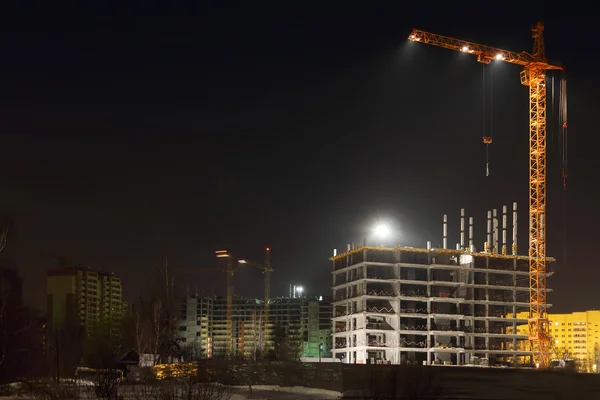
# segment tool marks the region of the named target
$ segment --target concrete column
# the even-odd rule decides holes
[[[428,282],[426,288],[428,297],[431,296],[431,286],[429,282],[431,281],[431,270],[429,267],[427,270],[427,280]]]

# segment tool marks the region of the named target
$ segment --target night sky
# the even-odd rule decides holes
[[[442,243],[442,214],[449,214],[450,246],[458,242],[460,207],[475,218],[476,248],[483,249],[486,210],[520,203],[519,253],[527,252],[528,122],[528,89],[519,83],[519,66],[496,62],[485,68],[494,91],[487,91],[487,105],[493,97],[491,176],[486,177],[482,125],[482,67],[473,56],[406,41],[412,27],[516,51],[533,49],[529,27],[539,19],[545,20],[546,56],[568,66],[569,110],[569,176],[567,193],[562,192],[555,117],[549,112],[548,254],[557,257],[552,280],[554,313],[600,308],[597,284],[600,275],[595,253],[600,214],[597,201],[598,163],[592,137],[596,132],[598,73],[585,37],[596,21],[591,18],[538,15],[441,17],[397,8],[336,8],[290,9],[262,7],[251,1],[245,8],[194,8],[144,5],[117,10],[97,0],[76,8],[23,10],[5,15],[0,38],[0,150],[0,214],[12,220],[11,235],[3,257],[16,264],[25,278],[28,303],[44,307],[46,269],[57,266],[57,256],[119,274],[124,280],[126,299],[147,291],[162,257],[167,256],[180,290],[199,288],[207,294],[225,294],[225,276],[184,271],[218,266],[212,251],[225,247],[239,257],[262,261],[266,245],[272,247],[274,295],[286,295],[290,283],[303,284],[311,295],[330,294],[332,251],[368,236],[377,220],[390,223],[401,244],[422,247],[430,239],[436,247]],[[235,276],[237,294],[262,296],[262,275],[256,270],[243,270]]]

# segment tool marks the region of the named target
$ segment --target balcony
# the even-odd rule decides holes
[[[404,288],[400,291],[399,296],[404,297],[421,298],[425,298],[427,295],[427,290],[424,288]]]
[[[386,289],[388,290],[382,289],[367,289],[366,294],[370,296],[389,297],[395,297],[397,296],[397,292],[391,289]]]
[[[411,340],[401,339],[400,343],[400,347],[405,348],[426,348],[428,342],[424,341],[415,341]]]
[[[427,329],[427,324],[423,323],[421,324],[401,324],[400,326],[400,330],[405,331],[425,332],[429,329]]]
[[[365,325],[366,329],[375,330],[380,330],[391,331],[395,329],[386,321],[382,317],[379,321],[375,318],[371,318],[367,317],[367,320]]]
[[[400,313],[405,314],[427,314],[427,308],[425,307],[418,307],[414,306],[416,307],[412,307],[402,308],[400,309]]]
[[[394,314],[394,311],[392,307],[378,306],[380,307],[374,306],[367,306],[366,309],[367,312],[383,314]]]

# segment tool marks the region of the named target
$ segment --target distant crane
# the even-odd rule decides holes
[[[233,335],[232,331],[233,317],[233,275],[238,269],[233,266],[234,262],[245,264],[261,269],[265,276],[265,299],[264,308],[265,312],[263,324],[266,333],[266,326],[269,314],[270,280],[272,272],[270,254],[270,248],[266,247],[266,251],[265,264],[256,263],[245,259],[238,258],[234,256],[226,250],[219,250],[215,251],[216,258],[226,258],[227,260],[226,268],[227,284],[227,322],[228,358],[233,352]]]
[[[479,63],[490,64],[493,59],[523,66],[524,70],[520,74],[520,80],[522,84],[529,87],[529,154],[530,158],[529,167],[529,232],[530,291],[529,336],[532,352],[536,366],[546,368],[550,365],[551,342],[548,329],[546,288],[546,212],[546,70],[564,70],[561,66],[548,63],[545,56],[543,35],[544,25],[539,21],[532,30],[534,45],[532,54],[525,52],[516,53],[492,47],[443,36],[414,29],[409,36],[409,40],[475,55]],[[484,135],[484,143],[489,144],[492,139]],[[566,115],[564,115],[565,121],[562,128],[566,130]],[[563,180],[567,176],[563,171]]]
[[[226,259],[226,263],[225,268],[220,267],[208,268],[185,268],[187,272],[226,273],[226,296],[227,306],[226,310],[227,340],[226,355],[228,359],[232,357],[233,353],[233,299],[234,289],[233,280],[234,274],[240,270],[237,264],[245,264],[259,269],[263,271],[265,278],[265,288],[264,293],[265,297],[264,312],[264,318],[263,325],[265,330],[269,315],[270,284],[272,269],[271,267],[270,248],[266,248],[266,255],[264,264],[258,263],[245,259],[238,258],[234,256],[226,250],[216,250],[215,254],[217,258]]]
[[[246,264],[258,268],[262,270],[264,275],[264,311],[263,332],[267,333],[266,332],[266,327],[268,322],[269,316],[270,285],[271,278],[271,274],[273,271],[271,267],[270,249],[268,246],[266,249],[265,263],[261,264],[257,263],[243,259],[238,260],[239,263]]]

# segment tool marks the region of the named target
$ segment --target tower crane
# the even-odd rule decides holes
[[[520,74],[521,84],[529,87],[529,251],[530,287],[529,338],[533,358],[537,367],[548,367],[550,362],[551,342],[548,329],[546,287],[546,192],[546,70],[563,70],[561,66],[547,62],[545,55],[543,35],[544,26],[542,22],[538,22],[531,31],[534,44],[532,53],[522,52],[518,53],[414,29],[409,36],[409,40],[475,55],[479,63],[490,64],[493,59],[519,65],[524,68]]]
[[[264,265],[236,257],[226,250],[219,250],[215,251],[216,258],[225,258],[227,261],[226,267],[227,285],[227,332],[228,348],[227,346],[228,357],[232,354],[233,336],[233,319],[233,278],[234,272],[238,271],[238,268],[234,268],[234,262],[241,264],[247,264],[262,269],[265,276],[265,302],[264,306],[265,310],[264,327],[266,328],[269,312],[270,284],[270,277],[272,270],[270,256],[270,248],[266,248],[266,257]]]
[[[187,272],[226,273],[226,299],[227,303],[226,308],[227,344],[226,351],[226,355],[229,360],[233,354],[233,295],[234,291],[233,280],[234,274],[240,270],[237,264],[245,264],[259,269],[263,271],[265,284],[264,293],[265,298],[264,309],[264,320],[263,325],[266,333],[266,326],[268,322],[269,312],[270,284],[272,269],[271,267],[270,248],[266,248],[266,255],[264,264],[254,262],[249,260],[236,257],[226,250],[219,250],[215,251],[215,256],[226,260],[225,268],[220,267],[208,268],[186,268]]]
[[[226,250],[216,250],[215,254],[217,258],[226,258],[227,263],[225,272],[226,274],[226,315],[226,325],[227,341],[226,354],[228,359],[230,359],[233,353],[233,279],[234,273],[236,270],[233,265],[234,259],[232,255]]]
[[[242,259],[238,260],[239,263],[246,264],[262,270],[264,275],[264,312],[263,331],[266,335],[266,327],[268,322],[269,316],[270,283],[272,270],[271,265],[270,252],[270,248],[266,247],[266,255],[264,264],[256,263],[248,260]]]

